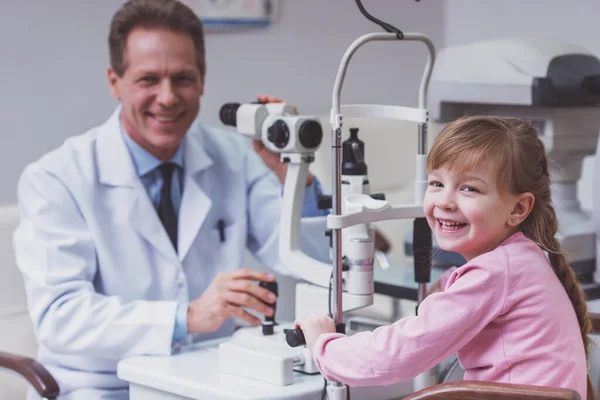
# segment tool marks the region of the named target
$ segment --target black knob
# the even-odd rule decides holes
[[[287,344],[291,347],[296,347],[307,344],[306,343],[305,338],[301,329],[285,329],[284,332],[286,336],[286,340]]]
[[[318,209],[331,209],[332,207],[332,196],[330,195],[319,195],[318,198]]]
[[[342,175],[367,175],[367,166],[364,160],[365,156],[365,143],[359,139],[358,136],[359,128],[350,128],[350,137],[342,143]]]
[[[350,269],[350,265],[347,257],[345,256],[343,256],[342,259],[342,271],[349,271]]]
[[[274,334],[274,323],[263,323],[262,326],[262,334],[265,336],[269,336]]]
[[[384,193],[374,193],[376,194],[371,194],[370,197],[376,200],[385,200],[385,198],[386,198]]]
[[[277,297],[278,295],[278,285],[277,281],[268,282],[262,281],[259,284],[259,286],[268,290],[275,294]]]
[[[315,149],[321,144],[323,133],[321,125],[318,121],[314,120],[306,120],[302,122],[299,128],[298,135],[298,139],[301,145],[306,149]]]
[[[272,304],[267,304],[273,308],[273,315],[269,317],[270,316],[265,316],[265,319],[262,324],[262,331],[263,335],[274,335],[275,316],[276,306],[276,302]],[[278,286],[277,281],[268,282],[260,281],[259,286],[264,288],[270,291],[278,297]]]
[[[237,111],[240,106],[240,103],[225,103],[221,108],[219,113],[220,119],[224,125],[237,126]]]
[[[267,137],[269,141],[275,145],[276,147],[281,149],[286,147],[289,142],[290,136],[288,127],[284,120],[276,120],[268,129],[268,133]]]

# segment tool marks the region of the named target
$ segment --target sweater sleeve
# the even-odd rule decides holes
[[[429,369],[461,348],[475,337],[490,322],[503,313],[507,291],[508,279],[506,258],[496,255],[492,258],[478,257],[477,263],[467,264],[451,272],[443,291],[428,296],[420,305],[417,316],[406,317],[390,326],[377,328],[372,332],[363,332],[350,336],[338,334],[323,334],[317,340],[314,351],[315,360],[321,372],[327,379],[345,383],[351,386],[385,385],[412,378]]]

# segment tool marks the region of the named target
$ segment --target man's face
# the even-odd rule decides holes
[[[111,92],[122,104],[122,123],[128,135],[138,144],[161,160],[167,160],[173,155],[199,112],[200,99],[204,91],[204,77],[199,71],[193,39],[188,34],[159,29],[134,28],[129,34],[126,45],[127,68],[121,77],[110,67],[108,71]]]

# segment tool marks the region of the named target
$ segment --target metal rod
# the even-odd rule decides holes
[[[342,240],[341,229],[332,229],[332,236],[333,275],[332,290],[332,313],[335,324],[339,324],[343,322],[342,295]],[[341,127],[336,129],[332,128],[332,215],[341,215]]]
[[[418,286],[418,298],[417,300],[419,305],[423,300],[424,300],[427,295],[427,284],[425,283],[419,283]]]
[[[419,125],[418,142],[418,154],[422,155],[426,154],[427,148],[427,128],[428,128],[426,123],[420,123]]]
[[[334,85],[332,103],[332,112],[336,115],[340,113],[340,96],[341,90],[350,59],[357,50],[364,44],[370,41],[376,41],[399,40],[395,33],[370,33],[362,36],[355,40],[346,51],[340,63]],[[435,59],[435,49],[433,43],[426,35],[418,33],[405,33],[402,41],[418,41],[422,42],[426,45],[428,52],[428,56],[426,64],[419,88],[418,103],[419,108],[425,109],[427,105],[427,90],[429,83]]]

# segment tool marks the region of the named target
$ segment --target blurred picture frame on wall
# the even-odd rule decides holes
[[[275,17],[278,13],[278,9],[280,5],[278,0],[180,0],[197,13],[204,25],[206,31],[214,31],[269,28],[273,23]]]

